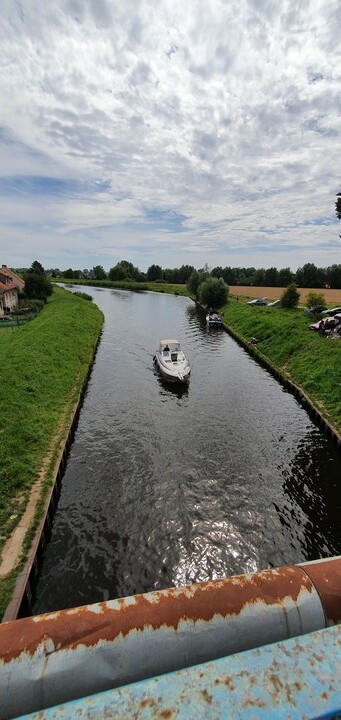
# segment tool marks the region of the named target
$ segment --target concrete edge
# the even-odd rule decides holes
[[[246,350],[258,363],[264,367],[287,389],[292,393],[308,413],[312,420],[341,448],[341,435],[335,427],[327,420],[323,416],[303,390],[303,389],[288,378],[284,372],[280,370],[264,355],[253,345],[249,345],[247,341],[236,331],[224,322],[222,322],[223,329]]]

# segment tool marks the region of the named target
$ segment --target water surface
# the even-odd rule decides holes
[[[50,542],[47,547],[36,592],[35,613],[286,564],[309,560],[341,553],[339,522],[341,515],[340,498],[341,452],[321,433],[298,402],[222,330],[206,330],[204,313],[187,298],[151,293],[135,294],[128,291],[86,288],[105,315],[104,329],[65,475]],[[160,339],[171,336],[179,339],[193,367],[188,389],[165,384],[154,371],[152,357]]]

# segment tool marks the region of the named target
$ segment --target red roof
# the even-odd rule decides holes
[[[9,268],[5,265],[2,265],[2,267],[0,267],[0,275],[6,276],[12,279],[16,279],[20,284],[24,282],[23,278],[22,278]]]
[[[17,290],[17,288],[14,282],[12,281],[6,284],[0,281],[0,293],[2,293],[2,294],[8,291],[15,290]]]

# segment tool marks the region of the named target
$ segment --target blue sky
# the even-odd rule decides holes
[[[298,267],[308,261],[324,267],[340,260],[340,224],[334,213],[335,195],[340,190],[341,70],[341,6],[338,0],[241,0],[237,3],[224,0],[124,0],[49,0],[48,4],[35,0],[2,0],[0,11],[0,227],[1,261],[13,267],[27,266],[36,258],[46,267],[83,268],[101,264],[107,269],[124,257],[145,270],[154,262],[170,268],[184,264],[217,266]]]

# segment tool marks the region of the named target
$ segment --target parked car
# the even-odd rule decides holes
[[[325,310],[325,306],[321,305],[317,305],[319,306],[316,306],[304,308],[304,312],[309,315],[316,315],[320,314]]]
[[[268,304],[266,298],[257,298],[247,302],[247,304],[252,305],[266,305]]]
[[[335,307],[335,308],[323,310],[321,314],[324,315],[330,316],[334,316],[339,313],[341,313],[341,307]]]
[[[281,302],[281,300],[277,299],[279,300],[276,300],[270,303],[268,303],[268,307],[273,307],[280,306]]]

